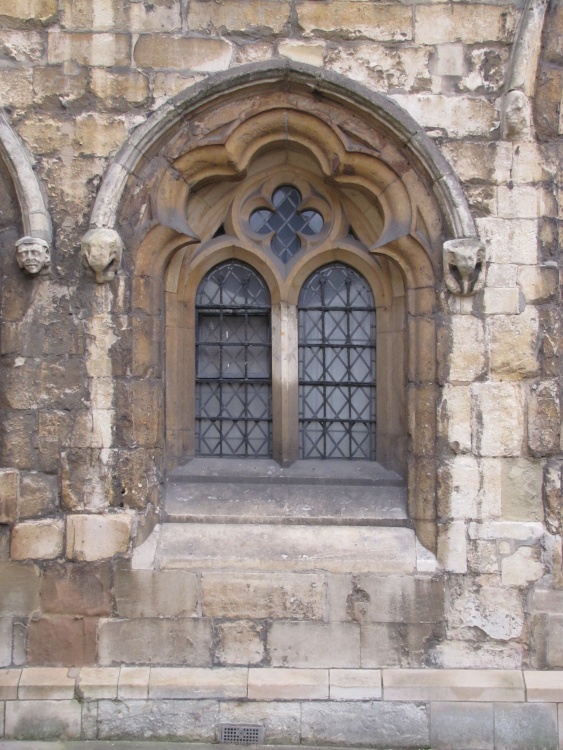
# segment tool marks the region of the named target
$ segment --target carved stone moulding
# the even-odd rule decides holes
[[[486,272],[486,246],[476,238],[459,238],[444,242],[443,251],[444,279],[448,290],[453,294],[460,296],[472,296],[479,292],[485,286]]]
[[[82,259],[85,266],[90,268],[94,273],[96,282],[101,284],[111,281],[120,267],[123,249],[123,244],[119,234],[114,229],[102,228],[92,228],[83,236],[81,244],[82,248]]]

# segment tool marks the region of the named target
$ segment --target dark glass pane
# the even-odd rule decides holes
[[[300,446],[302,458],[324,458],[375,459],[375,311],[372,294],[366,281],[354,270],[342,264],[335,263],[321,269],[310,276],[302,287],[299,299],[299,378]]]

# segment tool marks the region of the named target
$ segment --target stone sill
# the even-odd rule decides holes
[[[263,701],[307,701],[311,700],[417,702],[540,702],[563,703],[563,671],[478,670],[460,669],[316,669],[235,667],[231,668],[93,667],[71,668],[34,667],[0,669],[0,701],[28,700],[171,699],[205,699]]]

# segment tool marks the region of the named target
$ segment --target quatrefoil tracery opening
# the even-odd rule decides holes
[[[259,208],[252,212],[249,218],[250,227],[253,232],[262,235],[272,235],[271,244],[271,251],[286,264],[301,250],[301,240],[299,235],[314,236],[323,230],[324,220],[321,214],[313,209],[299,210],[302,203],[302,196],[298,189],[291,185],[282,185],[273,192],[272,199],[273,210],[267,207]]]

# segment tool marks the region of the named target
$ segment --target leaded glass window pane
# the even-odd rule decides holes
[[[197,327],[196,378],[196,447],[198,455],[215,456],[271,456],[271,357],[270,334],[270,295],[263,280],[251,267],[237,261],[230,261],[213,268],[201,282],[196,299]]]
[[[313,273],[303,285],[299,299],[299,385],[300,453],[302,458],[338,458],[375,460],[376,387],[375,382],[375,310],[373,296],[367,283],[359,273],[343,264],[333,263]]]

